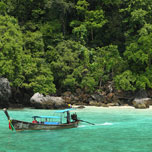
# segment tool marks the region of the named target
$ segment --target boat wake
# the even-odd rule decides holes
[[[88,126],[86,125],[79,125],[78,128],[82,128]]]
[[[113,123],[112,123],[104,122],[106,123],[98,124],[94,124],[100,126],[113,125]]]
[[[92,128],[94,126],[106,126],[113,125],[113,123],[105,122],[106,123],[96,124],[92,126],[91,124]],[[77,126],[80,128],[87,127],[91,125],[79,125],[81,126]]]

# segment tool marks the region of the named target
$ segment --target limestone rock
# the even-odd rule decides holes
[[[98,94],[94,94],[90,96],[92,97],[92,99],[98,102],[103,102],[104,101],[104,97],[102,95]]]
[[[136,108],[143,109],[145,108],[149,108],[150,102],[151,102],[151,98],[148,98],[147,92],[144,90],[140,90],[136,93],[135,98],[132,103],[134,104],[132,105]]]
[[[151,100],[150,98],[140,98],[142,99],[135,98],[133,102],[133,106],[136,108],[142,109],[146,108],[150,108],[149,107]]]
[[[4,78],[0,78],[0,107],[7,107],[9,100],[12,94],[11,91],[11,89],[8,79]]]
[[[100,102],[94,101],[90,101],[89,104],[91,106],[102,106],[102,103]]]
[[[66,106],[64,99],[63,99],[60,97],[51,96],[47,95],[45,96],[39,93],[35,93],[31,98],[30,101],[32,106],[36,107],[34,108],[38,108],[53,109],[58,109],[65,108]]]
[[[117,103],[108,103],[107,106],[119,106],[119,104]]]

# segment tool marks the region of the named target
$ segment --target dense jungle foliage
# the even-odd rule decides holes
[[[75,91],[76,88],[80,88],[86,92],[92,92],[99,89],[108,82],[112,81],[117,89],[129,91],[129,90],[146,89],[152,88],[152,0],[65,0],[0,0],[0,77],[8,78],[11,83],[12,87],[28,89],[34,92],[38,92],[46,94],[52,94],[58,91],[63,92],[67,90]]]

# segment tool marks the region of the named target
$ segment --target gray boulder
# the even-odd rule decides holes
[[[11,91],[11,89],[8,79],[4,78],[0,78],[0,107],[7,107],[8,105],[9,100],[12,94]]]
[[[148,98],[147,92],[146,91],[141,89],[142,90],[140,90],[136,93],[135,98],[132,103],[134,104],[132,105],[136,108],[142,109],[146,108],[150,108],[149,107],[151,100],[151,98]]]
[[[104,100],[104,96],[103,96],[99,94],[92,94],[91,97],[92,99],[98,102],[103,102]]]
[[[60,97],[51,96],[47,95],[45,96],[39,93],[35,93],[31,98],[30,101],[31,105],[36,108],[49,109],[61,109],[67,107],[67,105],[65,103],[64,99],[63,99]]]
[[[133,105],[135,108],[142,109],[149,108],[150,102],[151,102],[151,98],[144,98],[138,99],[140,98],[135,98],[133,101]]]

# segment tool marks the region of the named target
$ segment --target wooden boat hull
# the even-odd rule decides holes
[[[79,121],[68,123],[70,124],[65,124],[53,125],[34,123],[27,122],[16,120],[11,120],[11,122],[16,131],[27,130],[52,130],[61,129],[74,128],[78,126]]]

